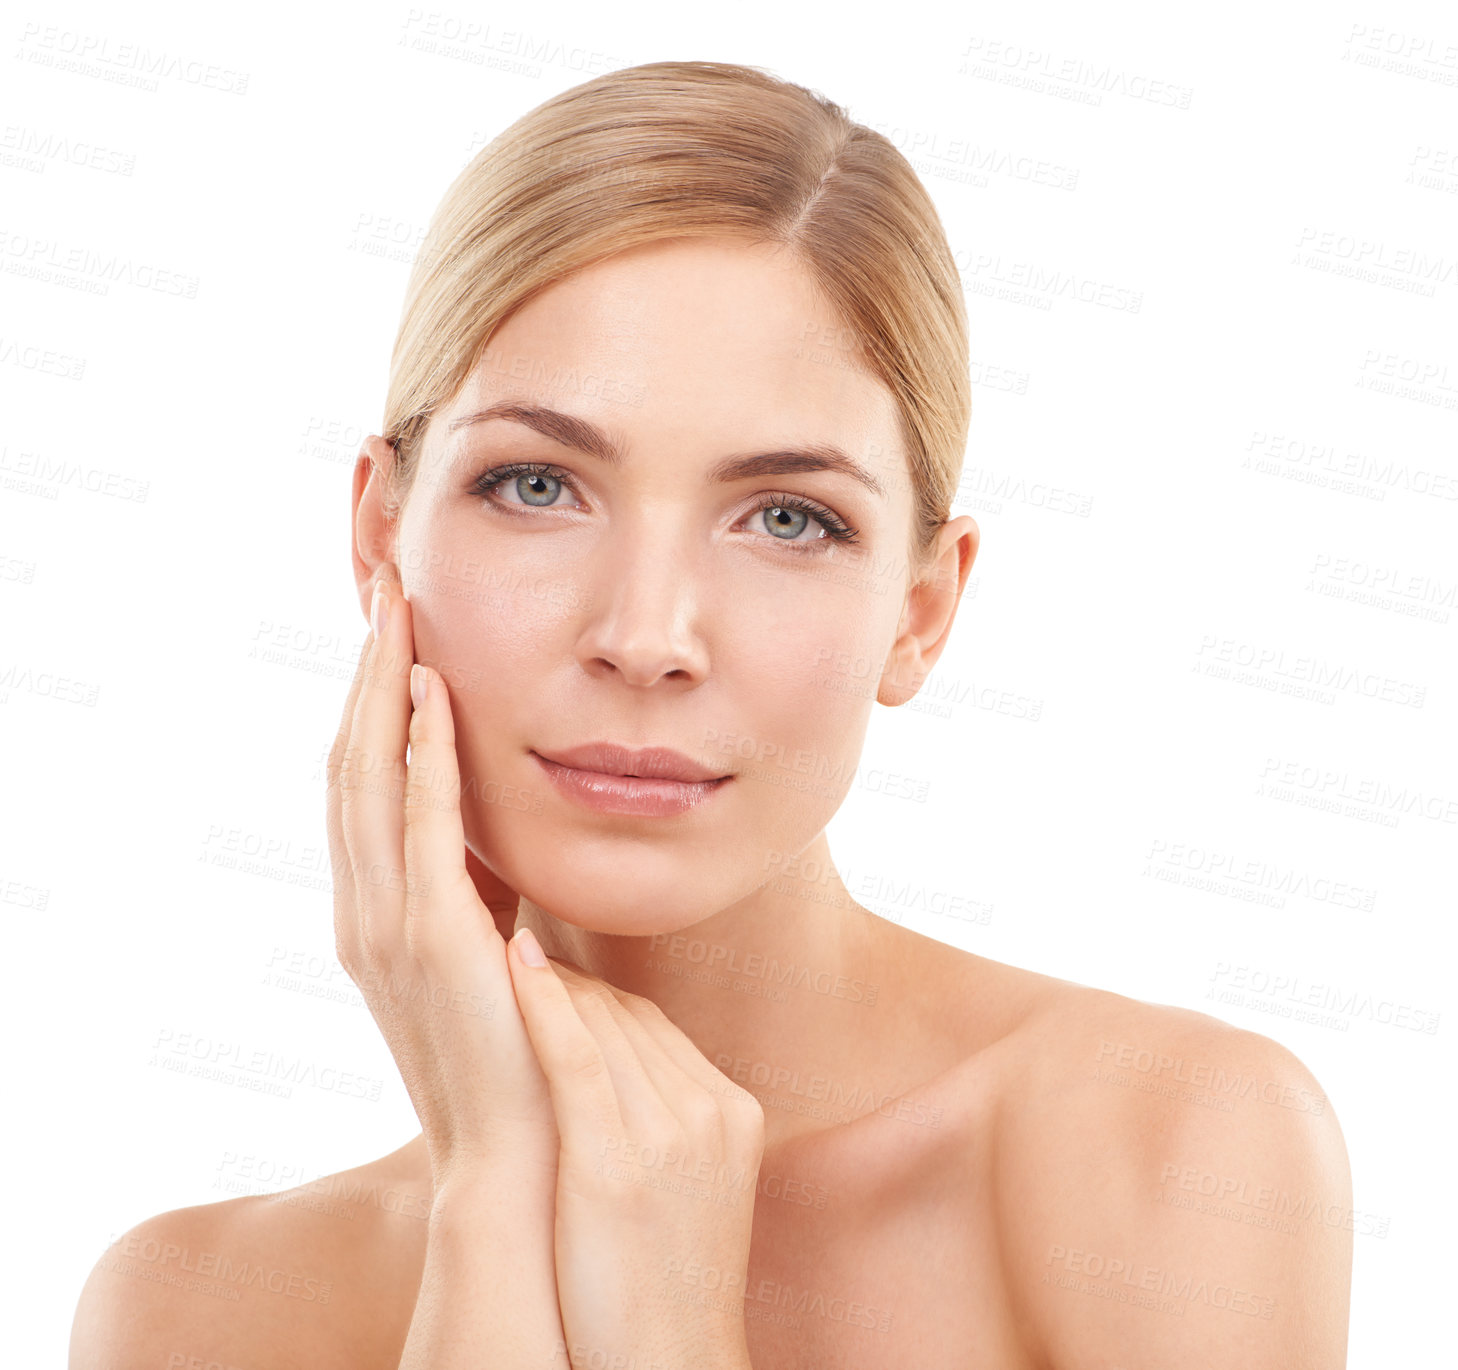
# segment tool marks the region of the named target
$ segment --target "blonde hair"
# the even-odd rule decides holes
[[[421,440],[432,415],[456,394],[498,326],[529,297],[579,268],[642,243],[689,236],[735,236],[789,247],[848,331],[854,360],[883,382],[895,399],[915,508],[908,550],[913,569],[921,564],[947,518],[962,466],[970,415],[968,324],[960,279],[935,206],[911,166],[887,138],[851,120],[839,104],[750,66],[701,61],[662,61],[616,70],[564,91],[527,113],[479,152],[454,181],[434,214],[412,270],[391,362],[383,435],[396,448],[390,497],[397,511],[414,481]]]

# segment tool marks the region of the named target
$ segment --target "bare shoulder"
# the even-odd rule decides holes
[[[1160,1361],[1271,1370],[1279,1366],[1344,1366],[1351,1262],[1351,1179],[1341,1127],[1319,1081],[1291,1051],[1273,1040],[1206,1015],[1056,981],[1005,1043],[1011,1070],[996,1124],[998,1222],[1011,1303],[1029,1345],[1058,1370],[1118,1363],[1137,1352]]]
[[[430,1203],[428,1179],[423,1188],[405,1148],[379,1160],[275,1194],[253,1195],[165,1212],[137,1224],[103,1251],[81,1293],[72,1329],[70,1359],[73,1370],[202,1370],[254,1370],[258,1367],[370,1367],[396,1364],[412,1314],[423,1260]]]

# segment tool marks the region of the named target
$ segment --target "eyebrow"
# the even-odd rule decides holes
[[[720,461],[710,470],[710,480],[727,483],[752,477],[822,471],[837,473],[854,479],[883,499],[887,497],[885,489],[875,476],[834,444],[818,443],[763,452],[734,454]],[[498,418],[522,424],[567,447],[592,455],[611,465],[623,465],[623,449],[605,430],[586,420],[549,407],[517,401],[503,401],[451,421],[447,430],[450,434],[471,425]]]

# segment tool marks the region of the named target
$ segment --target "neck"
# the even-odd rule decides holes
[[[690,926],[654,934],[628,936],[585,930],[559,919],[522,897],[518,921],[531,928],[549,956],[572,964],[619,989],[652,1000],[713,1065],[761,1098],[785,1101],[765,1106],[767,1146],[816,1126],[791,1106],[809,1076],[824,1077],[853,1092],[864,1070],[863,1034],[874,1025],[877,982],[886,979],[881,920],[854,903],[835,869],[823,832],[790,869],[734,904]]]

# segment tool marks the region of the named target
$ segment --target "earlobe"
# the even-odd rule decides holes
[[[940,532],[937,550],[924,576],[910,587],[896,640],[878,686],[877,701],[892,708],[903,705],[916,695],[945,647],[979,543],[980,532],[974,519],[965,515],[949,522]]]
[[[894,643],[878,685],[876,701],[888,707],[899,707],[915,697],[930,672],[935,657],[927,661],[923,636],[917,631],[915,618],[912,618]]]
[[[924,681],[927,671],[914,668],[908,659],[914,654],[919,657],[917,639],[910,633],[898,641],[892,652],[878,685],[877,702],[889,707],[899,707],[915,696]]]

